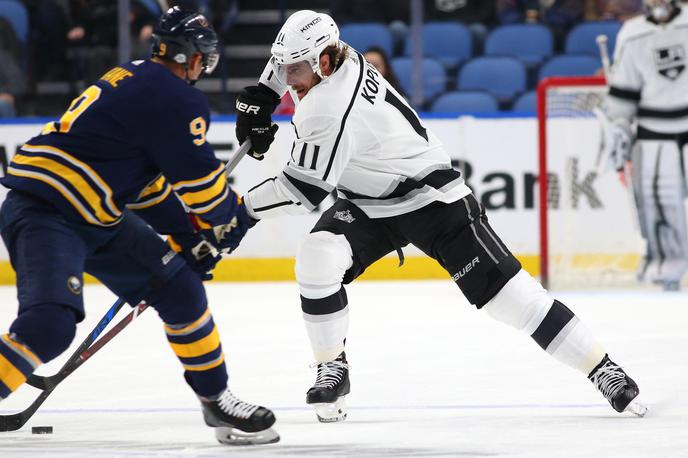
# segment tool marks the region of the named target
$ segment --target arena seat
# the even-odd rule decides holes
[[[481,91],[452,91],[444,94],[437,98],[432,105],[431,112],[442,113],[491,113],[499,111],[497,100],[491,94]]]
[[[584,22],[577,25],[566,35],[564,50],[566,54],[580,54],[599,55],[599,49],[596,41],[597,35],[606,35],[608,39],[607,43],[609,54],[612,55],[616,41],[616,37],[621,26],[620,22],[612,21],[596,21],[592,22]]]
[[[466,63],[460,70],[457,81],[458,90],[482,90],[491,93],[501,103],[509,102],[526,89],[526,70],[524,65],[517,59],[510,57],[493,57],[487,56],[474,59]]]
[[[508,25],[500,26],[491,31],[487,37],[485,44],[485,55],[492,56],[505,56],[514,57],[518,59],[528,66],[533,67],[539,64],[552,55],[553,51],[553,39],[551,31],[547,27],[536,24],[514,24]]]
[[[539,69],[538,80],[548,77],[555,76],[581,76],[594,75],[602,66],[599,58],[587,55],[568,55],[564,54],[553,57],[549,60]]]
[[[384,50],[388,57],[392,57],[393,47],[393,41],[391,33],[385,24],[379,23],[351,23],[342,26],[340,29],[340,36],[342,40],[358,51],[362,53],[366,52],[371,46],[378,46]]]
[[[425,57],[431,57],[437,59],[448,68],[453,68],[472,57],[473,43],[473,37],[467,26],[457,22],[427,22],[422,29],[423,51]],[[406,41],[404,51],[404,55],[408,57],[412,54],[412,43],[409,35]]]
[[[18,39],[24,44],[26,44],[28,39],[28,13],[25,6],[20,1],[14,0],[0,0],[0,17],[5,17],[12,26]]]
[[[431,100],[441,93],[445,91],[447,81],[445,67],[438,61],[431,58],[424,58],[422,61],[422,68],[423,74],[422,83],[425,100]],[[412,78],[413,72],[412,67],[413,63],[411,58],[405,57],[393,59],[391,65],[398,78],[402,88],[406,94],[412,94]]]

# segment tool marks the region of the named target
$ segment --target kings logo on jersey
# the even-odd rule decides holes
[[[685,68],[685,51],[682,45],[675,45],[667,47],[656,49],[654,51],[655,62],[659,73],[663,76],[672,80],[676,80],[678,78]]]

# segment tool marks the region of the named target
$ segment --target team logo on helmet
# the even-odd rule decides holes
[[[81,294],[82,290],[82,283],[78,277],[74,276],[70,276],[67,280],[67,284],[68,288],[73,294],[77,295]]]

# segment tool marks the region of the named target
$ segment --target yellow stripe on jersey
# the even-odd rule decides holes
[[[164,176],[160,175],[160,177],[155,180],[150,184],[146,186],[140,194],[136,203],[127,204],[127,208],[134,209],[142,209],[151,207],[158,204],[166,199],[172,191],[171,185],[165,180]],[[163,191],[160,195],[145,199],[145,197],[159,193]]]
[[[82,217],[88,222],[95,225],[108,226],[107,224],[104,224],[97,220],[92,214],[90,210],[85,208],[77,198],[61,183],[51,177],[35,172],[17,169],[10,166],[8,169],[8,174],[23,177],[35,179],[43,182],[51,186],[59,192],[65,199],[69,201]]]
[[[180,192],[179,194],[184,203],[190,206],[214,200],[218,195],[222,194],[227,183],[225,176],[220,176],[212,186],[195,192]]]
[[[218,348],[220,344],[220,337],[216,326],[214,326],[212,331],[206,336],[196,341],[186,344],[170,343],[173,350],[178,357],[189,358],[201,356],[209,353]]]
[[[8,360],[0,353],[0,379],[7,387],[11,391],[15,391],[26,381],[26,377]]]
[[[191,180],[181,181],[173,184],[173,188],[178,192],[181,188],[188,187],[194,187],[209,183],[213,181],[218,174],[224,174],[224,165],[220,164],[219,167],[209,174],[203,177],[197,179]]]
[[[163,175],[158,176],[152,183],[148,184],[140,194],[139,196],[139,200],[151,194],[157,193],[161,191],[166,187],[170,187]]]
[[[221,195],[213,201],[202,207],[196,207],[192,209],[193,213],[200,214],[208,213],[216,207],[226,199],[229,193],[229,188],[225,187],[223,194]]]
[[[34,145],[24,144],[21,149],[31,152],[35,152],[55,155],[69,162],[88,176],[102,192],[105,196],[105,203],[112,214],[120,215],[121,211],[114,202],[112,189],[109,186],[88,164],[77,159],[73,156],[62,150],[48,145]]]
[[[13,158],[12,162],[21,165],[26,165],[46,170],[58,175],[64,180],[71,184],[86,201],[91,207],[95,213],[95,217],[99,224],[104,225],[108,225],[118,222],[122,212],[118,212],[115,217],[106,212],[102,205],[102,200],[100,196],[83,177],[79,172],[56,161],[40,156],[26,156],[18,152]],[[11,168],[11,174],[23,176],[16,168]],[[47,180],[40,180],[49,184],[59,190],[55,185]],[[34,170],[34,173],[40,175],[40,172]],[[74,203],[70,198],[68,200],[74,205]],[[45,174],[44,178],[51,178]],[[23,170],[20,172],[27,172]]]

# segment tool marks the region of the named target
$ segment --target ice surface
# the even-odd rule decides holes
[[[554,361],[529,338],[495,321],[468,305],[451,282],[364,282],[348,286],[351,322],[346,351],[351,367],[352,394],[347,398],[349,417],[344,423],[320,424],[305,403],[305,392],[315,379],[310,350],[302,320],[298,293],[294,283],[208,284],[209,300],[222,337],[233,391],[245,400],[274,408],[281,442],[270,446],[235,448],[216,444],[212,431],[204,425],[196,399],[182,379],[180,366],[169,348],[155,310],[149,310],[62,383],[21,431],[0,434],[0,457],[291,457],[577,457],[688,457],[688,397],[683,393],[688,385],[688,294],[644,291],[561,292],[555,294],[593,330],[613,358],[639,383],[642,398],[651,408],[645,419],[615,413],[583,375]],[[115,300],[103,287],[89,286],[85,290],[88,318],[79,328],[75,346]],[[6,330],[16,312],[16,289],[3,286],[0,290],[0,330]],[[24,409],[38,392],[27,385],[0,404],[2,415]],[[30,427],[54,425],[53,435],[31,435]],[[52,374],[71,350],[58,360],[39,369],[40,374]]]

